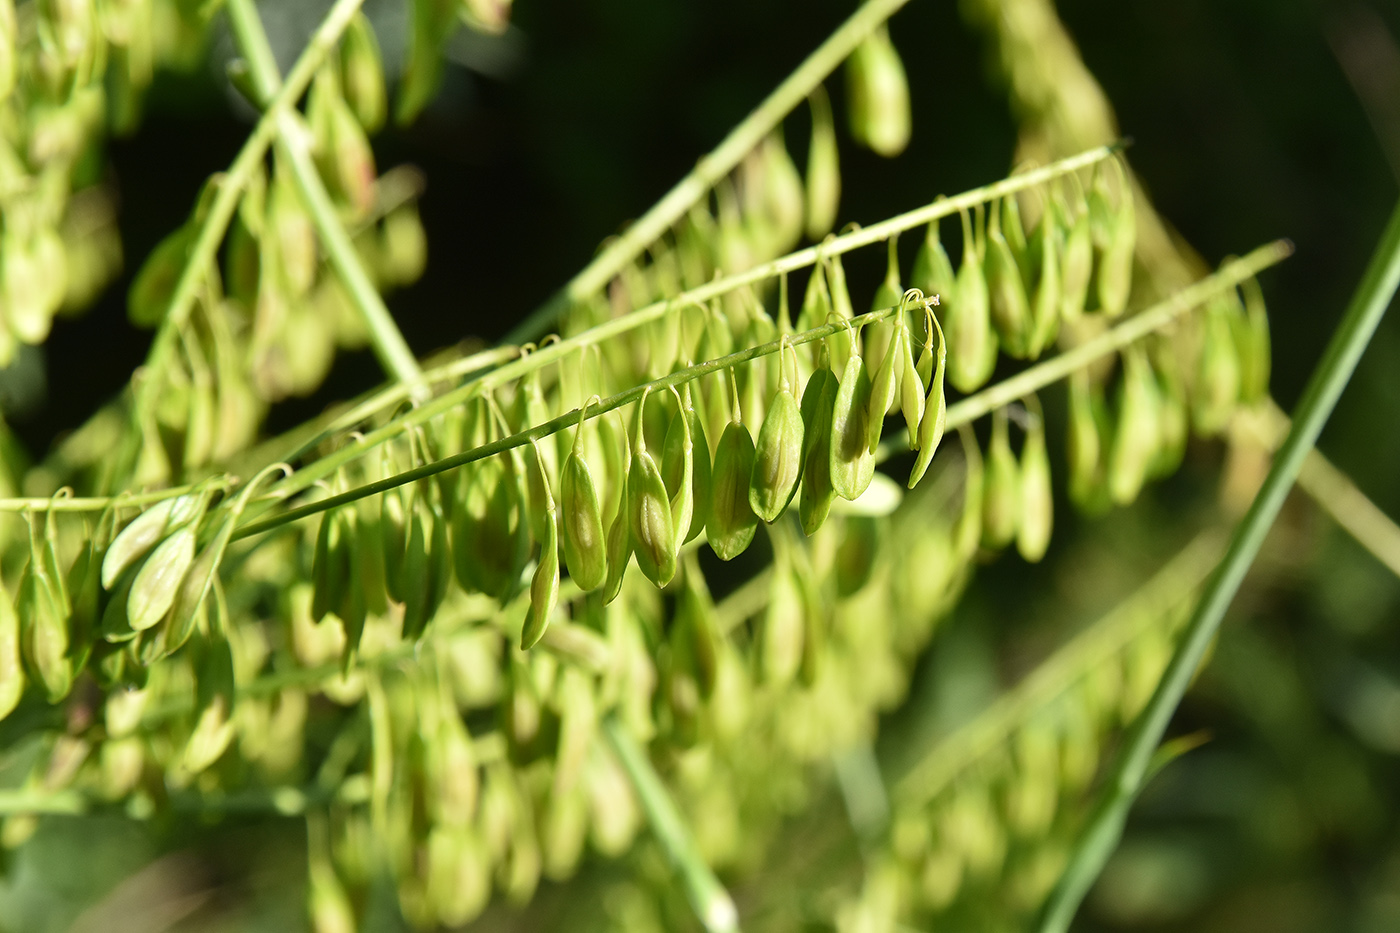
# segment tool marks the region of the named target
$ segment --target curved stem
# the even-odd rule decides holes
[[[1299,472],[1394,295],[1400,279],[1400,208],[1398,204],[1357,290],[1297,406],[1291,428],[1249,510],[1237,526],[1225,556],[1210,579],[1153,696],[1131,730],[1105,788],[1105,796],[1087,826],[1045,910],[1040,928],[1045,933],[1065,933],[1082,899],[1117,846],[1130,809],[1143,784],[1156,749],[1175,710],[1200,665],[1224,615],[1250,567]]]

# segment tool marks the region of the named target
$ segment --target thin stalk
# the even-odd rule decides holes
[[[356,250],[339,217],[310,155],[308,134],[291,112],[282,110],[276,116],[277,145],[290,169],[297,189],[310,214],[330,260],[367,329],[375,353],[387,375],[413,388],[416,397],[422,397],[426,387],[418,363],[379,293],[366,272]],[[259,104],[266,105],[277,95],[282,82],[267,36],[252,0],[226,0],[230,26],[238,45],[249,65],[249,72]]]
[[[653,769],[650,760],[615,716],[609,715],[603,722],[604,731],[630,780],[658,841],[681,876],[693,908],[708,933],[731,933],[738,930],[738,918],[734,902],[702,857],[688,828],[660,778]]]
[[[516,344],[539,338],[552,328],[559,314],[570,305],[593,294],[657,240],[721,180],[871,34],[909,0],[868,0],[799,65],[756,109],[737,126],[650,210],[607,246],[591,262],[548,301],[511,330],[502,342]]]
[[[949,407],[948,427],[964,424],[1076,371],[1095,360],[1153,332],[1221,290],[1234,285],[1291,254],[1291,247],[1281,241],[1259,248],[1239,260],[1226,264],[1221,270],[1093,340]],[[584,415],[578,408],[553,419],[496,441],[243,525],[234,534],[235,539],[251,536],[326,510],[525,445],[577,425]],[[899,309],[892,307],[857,316],[850,321],[835,322],[678,371],[648,383],[641,384],[589,406],[586,417],[593,418],[633,402],[647,392],[659,391],[778,352],[784,344],[798,347],[852,327],[861,327],[893,315]],[[299,473],[319,477],[330,474],[400,429],[394,423],[367,434],[361,441],[319,461]],[[899,450],[897,441],[882,445],[876,455],[883,460]],[[437,404],[438,400],[405,416],[405,421]],[[275,487],[271,490],[285,497],[288,493]],[[315,481],[303,478],[302,489]]]
[[[281,88],[269,102],[265,111],[227,172],[217,182],[217,192],[196,238],[171,298],[170,305],[148,352],[144,369],[148,371],[147,377],[137,382],[135,411],[150,411],[161,385],[149,373],[158,371],[167,363],[174,337],[185,324],[197,294],[207,277],[234,211],[250,178],[259,167],[274,136],[280,116],[290,109],[301,96],[364,0],[336,0],[289,73]]]
[[[1040,928],[1045,933],[1065,933],[1083,898],[1116,847],[1132,804],[1136,798],[1170,719],[1200,665],[1224,615],[1263,542],[1299,472],[1392,299],[1400,279],[1400,208],[1398,204],[1355,294],[1309,382],[1293,416],[1292,425],[1259,492],[1234,533],[1226,555],[1212,575],[1153,696],[1130,731],[1100,803],[1078,843],[1065,872],[1047,904]]]

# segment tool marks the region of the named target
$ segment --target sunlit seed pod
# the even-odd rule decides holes
[[[954,285],[956,276],[949,258],[941,242],[939,231],[939,220],[935,219],[928,224],[925,237],[916,254],[910,280],[911,287],[918,288],[930,301],[937,295],[941,302],[954,302]]]
[[[1113,162],[1118,180],[1118,203],[1109,222],[1108,239],[1098,259],[1096,284],[1100,309],[1110,317],[1118,317],[1126,309],[1132,282],[1132,270],[1136,239],[1136,215],[1128,176],[1120,160],[1116,158]],[[1102,181],[1105,173],[1101,170],[1098,178]]]
[[[67,695],[72,685],[73,670],[69,658],[70,641],[66,615],[49,574],[41,549],[31,526],[30,533],[30,561],[21,578],[17,603],[23,654],[33,676],[43,687],[48,700],[52,703]]]
[[[831,420],[829,469],[832,487],[840,497],[850,500],[858,498],[870,484],[874,470],[874,458],[868,443],[871,382],[860,355],[852,355],[846,366],[837,389]]]
[[[925,408],[928,384],[923,381],[915,360],[913,349],[914,336],[906,329],[901,340],[899,368],[898,405],[906,423],[910,450],[917,450],[919,445],[918,432]]]
[[[907,147],[911,130],[909,90],[903,64],[890,39],[887,27],[882,24],[852,53],[846,64],[850,132],[855,140],[880,155],[890,158],[899,154]]]
[[[608,531],[606,542],[607,566],[607,576],[602,591],[604,604],[611,603],[619,595],[627,566],[632,557],[633,549],[627,505],[627,482],[621,485],[622,499]]]
[[[1061,283],[1061,259],[1052,210],[1048,208],[1043,212],[1038,229],[1034,231],[1028,262],[1032,269],[1035,285],[1030,299],[1031,335],[1028,351],[1030,358],[1038,358],[1042,351],[1053,343],[1058,333],[1063,298]]]
[[[779,253],[791,248],[801,237],[804,225],[805,190],[802,178],[785,147],[780,126],[765,139],[760,148],[763,210],[768,228],[772,253]]]
[[[1202,325],[1202,342],[1198,358],[1192,402],[1192,418],[1195,429],[1200,435],[1211,436],[1223,430],[1240,399],[1241,385],[1241,356],[1235,342],[1230,321],[1233,313],[1229,299],[1217,296],[1207,304]]]
[[[1244,296],[1244,314],[1234,316],[1236,344],[1240,349],[1240,401],[1248,405],[1256,402],[1268,394],[1271,368],[1271,339],[1268,319],[1262,291],[1256,279],[1250,277],[1239,286]]]
[[[772,523],[786,510],[796,490],[803,466],[804,426],[798,402],[786,377],[774,398],[761,428],[755,448],[748,497],[752,512],[765,522]]]
[[[1069,427],[1067,445],[1067,458],[1069,466],[1068,490],[1071,500],[1082,508],[1089,506],[1095,499],[1104,483],[1105,463],[1105,451],[1094,409],[1093,390],[1088,372],[1078,371],[1071,375],[1068,387]]]
[[[692,529],[697,511],[704,510],[696,498],[695,473],[698,459],[703,456],[708,463],[708,451],[698,451],[691,429],[691,419],[681,395],[673,386],[672,391],[677,401],[677,412],[670,418],[663,448],[660,470],[664,488],[669,498],[671,517],[676,550],[693,536]],[[708,487],[705,501],[708,505]]]
[[[798,673],[802,660],[805,631],[804,606],[801,592],[793,571],[790,558],[780,548],[771,575],[760,643],[762,671],[767,682],[779,685],[789,684]]]
[[[894,329],[894,336],[883,352],[883,358],[874,375],[872,382],[867,414],[867,446],[872,455],[879,446],[886,414],[899,408],[901,401],[900,391],[903,374],[902,366],[907,347],[907,328],[901,319]]]
[[[1069,217],[1070,206],[1061,200],[1060,207],[1066,228],[1065,244],[1060,266],[1061,298],[1059,312],[1062,322],[1071,323],[1079,319],[1084,311],[1093,274],[1093,242],[1089,212],[1081,195],[1079,205],[1073,218]]]
[[[1015,539],[1020,520],[1020,489],[1019,466],[1010,446],[1009,435],[1009,418],[1004,408],[994,413],[992,435],[987,454],[987,471],[982,530],[982,544],[993,551],[1003,548]]]
[[[404,564],[407,548],[410,518],[412,510],[411,487],[400,487],[385,491],[380,497],[379,534],[385,569],[385,581],[388,596],[399,603],[403,601]]]
[[[832,434],[832,418],[839,384],[829,366],[820,365],[808,380],[801,402],[801,411],[804,427],[804,444],[802,477],[799,501],[799,515],[804,532],[809,536],[815,533],[825,521],[836,496],[831,480],[830,465]]]
[[[946,396],[944,384],[947,354],[947,348],[944,334],[936,318],[930,312],[928,319],[938,334],[936,367],[930,377],[927,397],[922,406],[922,415],[918,425],[917,447],[918,453],[907,483],[908,488],[913,489],[925,474],[946,430]]]
[[[979,784],[968,783],[957,790],[943,814],[941,838],[960,853],[969,876],[982,879],[993,879],[1001,870],[1007,850],[1007,841],[1005,831],[993,807],[987,788]]]
[[[948,344],[949,367],[948,380],[961,392],[968,393],[980,388],[990,377],[996,361],[997,339],[990,316],[988,284],[968,213],[962,211],[963,253],[954,288],[954,298],[944,315]]]
[[[501,599],[515,591],[528,556],[531,537],[523,470],[512,450],[462,468],[451,524],[452,549],[457,580],[467,592],[481,592]]]
[[[199,552],[182,582],[166,621],[162,649],[163,653],[172,653],[183,645],[193,633],[198,612],[207,597],[216,578],[222,557],[233,532],[234,524],[232,516],[226,515],[222,520],[214,536]]]
[[[401,585],[404,607],[402,634],[405,639],[415,639],[423,632],[428,620],[428,610],[432,585],[429,549],[433,531],[429,526],[433,518],[425,505],[418,504],[409,515]]]
[[[871,312],[882,311],[892,307],[903,307],[904,288],[901,284],[897,248],[897,235],[887,239],[887,263],[885,275],[874,294],[870,308]],[[888,347],[892,343],[896,318],[869,324],[863,333],[864,343],[862,354],[872,360],[882,360]]]
[[[387,96],[380,48],[376,35],[367,18],[360,12],[352,18],[341,39],[341,83],[346,102],[365,132],[373,134],[383,126],[387,110]]]
[[[313,551],[312,570],[313,597],[311,612],[313,621],[320,622],[328,612],[332,611],[345,587],[351,571],[349,556],[349,542],[345,534],[354,532],[341,521],[341,509],[323,512]]]
[[[1034,327],[1020,267],[1001,230],[1001,217],[1008,200],[1001,202],[1002,210],[991,207],[987,235],[985,265],[990,314],[1001,344],[1009,355],[1022,359],[1028,355]]]
[[[1159,451],[1160,439],[1159,416],[1160,403],[1156,376],[1142,346],[1135,344],[1123,351],[1123,371],[1118,418],[1107,466],[1107,478],[1110,495],[1114,502],[1121,505],[1132,502],[1137,496]]]
[[[198,774],[214,763],[227,749],[234,736],[232,720],[235,697],[235,674],[230,643],[224,635],[221,623],[211,622],[211,626],[218,634],[197,637],[191,644],[196,679],[195,726],[185,746],[182,757],[182,765],[190,774]]]
[[[576,440],[574,449],[566,459],[560,475],[560,503],[563,519],[561,529],[565,562],[570,577],[584,592],[596,589],[606,581],[608,569],[606,539],[598,498],[591,471],[581,454]]]
[[[14,710],[24,690],[25,678],[21,655],[20,632],[20,621],[10,594],[0,586],[0,721]]]
[[[1030,262],[1031,252],[1020,211],[1020,203],[1017,195],[1013,193],[1005,197],[1001,203],[1001,233],[1015,261],[1027,291],[1036,277]]]
[[[755,534],[758,519],[750,502],[750,487],[755,458],[754,444],[747,428],[739,421],[731,421],[722,434],[716,451],[712,481],[712,501],[707,538],[715,553],[723,560],[732,560],[749,547]]]
[[[14,90],[18,69],[17,42],[17,24],[13,0],[0,0],[0,102],[6,101]]]
[[[628,480],[627,507],[629,529],[635,556],[644,575],[658,587],[665,586],[676,573],[677,545],[669,498],[658,467],[646,447],[643,431],[643,415],[646,399],[645,392],[639,402],[634,423],[632,457]]]
[[[689,385],[682,387],[682,407],[684,422],[678,417],[672,420],[665,439],[661,467],[663,479],[674,503],[680,491],[680,485],[686,471],[686,457],[685,436],[688,428],[690,440],[691,515],[686,531],[677,525],[678,536],[683,534],[685,543],[697,537],[708,521],[708,511],[711,499],[712,473],[712,459],[703,421],[692,405]],[[673,504],[673,518],[676,509]]]
[[[181,584],[194,558],[196,541],[197,522],[189,522],[173,531],[153,549],[133,581],[127,603],[128,623],[133,630],[139,632],[148,629],[161,620],[173,605]]]
[[[317,239],[312,221],[286,172],[279,166],[273,176],[268,195],[268,227],[272,237],[271,242],[278,251],[283,284],[292,300],[301,298],[308,294],[315,279],[318,263]]]
[[[540,446],[540,456],[527,456],[524,463],[528,508],[532,533],[538,539],[543,537],[547,501],[551,499],[548,487],[551,477],[557,476],[558,452],[555,444],[547,442]],[[535,370],[521,381],[519,397],[523,404],[523,410],[515,420],[522,430],[546,422],[554,416],[545,400],[539,378],[539,371]],[[444,493],[444,499],[450,499],[450,494]]]
[[[812,266],[798,317],[794,327],[799,331],[805,331],[823,325],[832,311],[831,303],[826,274],[821,264],[817,263]]]
[[[1016,540],[1018,552],[1028,562],[1038,562],[1047,550],[1053,526],[1053,494],[1045,436],[1045,424],[1037,401],[1021,452],[1019,475],[1020,514]]]
[[[491,862],[477,832],[470,827],[434,826],[428,833],[426,849],[426,867],[427,899],[430,903],[437,922],[449,927],[458,927],[468,923],[479,915],[489,901],[491,890]]]
[[[833,229],[836,221],[841,190],[838,149],[829,99],[823,86],[818,85],[808,99],[812,117],[812,134],[808,154],[806,181],[806,235],[813,241],[819,240]]]
[[[545,534],[540,541],[540,554],[537,567],[532,579],[530,590],[530,604],[522,629],[521,650],[530,650],[543,635],[557,606],[559,591],[559,552],[557,522],[557,510],[551,494],[546,500]],[[541,446],[537,442],[534,447],[538,459],[542,460]]]
[[[182,227],[167,236],[155,246],[135,276],[127,296],[127,312],[129,321],[137,327],[150,328],[157,326],[164,318],[178,280],[183,271],[193,235],[187,227]]]

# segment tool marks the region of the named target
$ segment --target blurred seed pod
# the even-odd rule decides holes
[[[1271,340],[1268,320],[1262,291],[1256,279],[1250,277],[1239,286],[1244,296],[1244,313],[1233,318],[1236,345],[1240,348],[1240,401],[1246,404],[1257,402],[1268,394],[1271,363]]]
[[[808,98],[812,119],[812,134],[808,154],[806,181],[806,235],[813,241],[818,241],[834,228],[838,212],[841,189],[838,149],[829,100],[824,87],[819,85]]]
[[[457,0],[411,0],[409,34],[401,73],[395,110],[395,119],[401,126],[414,122],[435,93],[441,80],[446,44],[456,30],[460,4]]]
[[[761,667],[766,681],[772,684],[785,685],[791,682],[797,674],[802,663],[805,632],[805,606],[786,545],[775,540],[775,558],[769,583],[768,596],[761,635]]]
[[[25,679],[21,655],[20,636],[20,620],[10,595],[0,584],[0,721],[8,716],[17,705],[24,689]]]
[[[985,270],[988,291],[989,311],[1001,345],[1009,355],[1020,359],[1028,356],[1033,336],[1034,326],[1020,267],[1000,228],[1007,203],[1014,203],[1013,196],[991,206],[986,241]]]
[[[1061,279],[1061,266],[1062,260],[1053,209],[1048,206],[1043,212],[1037,229],[1032,233],[1026,261],[1032,273],[1026,280],[1034,283],[1030,298],[1031,335],[1027,354],[1033,359],[1038,358],[1043,350],[1054,343],[1059,330],[1063,297]]]
[[[374,134],[383,126],[387,109],[387,98],[380,47],[375,32],[362,12],[358,12],[350,21],[342,37],[340,50],[341,82],[346,102],[366,133]]]
[[[987,456],[988,464],[982,527],[982,544],[989,549],[998,550],[1009,544],[1015,539],[1021,518],[1020,509],[1021,504],[1019,467],[1010,445],[1007,411],[999,408],[993,415],[992,434]]]
[[[920,289],[924,296],[930,300],[937,296],[943,301],[953,301],[956,274],[940,239],[939,230],[939,221],[936,217],[928,224],[925,237],[916,254],[910,280],[911,287]]]
[[[426,268],[428,245],[416,202],[410,201],[395,208],[386,215],[382,223],[379,238],[379,271],[385,285],[397,287],[411,284],[419,279]]]
[[[996,361],[997,341],[990,317],[988,283],[983,268],[979,245],[974,238],[973,227],[967,212],[961,214],[963,230],[963,253],[953,292],[955,298],[949,302],[943,321],[948,336],[949,380],[960,392],[968,393],[980,388],[990,377]]]
[[[1019,554],[1030,563],[1038,562],[1047,550],[1053,526],[1053,492],[1051,484],[1050,465],[1046,447],[1044,418],[1038,401],[1032,394],[1031,423],[1027,430],[1022,450],[1019,471],[1019,519],[1016,541]]]
[[[1095,503],[1101,496],[1106,499],[1106,446],[1095,410],[1103,405],[1097,390],[1092,387],[1089,374],[1083,370],[1071,374],[1068,387],[1069,423],[1067,454],[1069,473],[1068,489],[1071,500],[1082,509],[1095,509]]]
[[[880,155],[890,157],[900,154],[908,144],[911,128],[909,90],[903,64],[890,39],[887,27],[882,24],[852,53],[846,64],[850,132],[855,140]]]
[[[1207,302],[1202,323],[1202,340],[1197,362],[1192,395],[1192,421],[1196,432],[1204,436],[1213,436],[1223,430],[1240,399],[1241,387],[1241,353],[1236,345],[1231,321],[1236,311],[1229,296],[1218,295]]]
[[[1096,284],[1100,309],[1111,318],[1121,315],[1126,308],[1132,283],[1132,270],[1136,239],[1136,218],[1129,177],[1120,159],[1112,159],[1119,191],[1117,207],[1110,212],[1107,223],[1106,239],[1098,257]],[[1106,169],[1101,166],[1095,186],[1096,193],[1103,187],[1106,195]]]
[[[1081,193],[1073,210],[1057,188],[1056,208],[1066,229],[1064,252],[1061,258],[1061,299],[1059,313],[1061,320],[1068,324],[1077,321],[1084,311],[1093,272],[1093,242],[1089,210]]]
[[[161,240],[148,256],[133,280],[127,298],[128,318],[135,327],[155,328],[165,317],[178,280],[183,272],[193,237],[188,227],[183,226]]]
[[[922,406],[922,416],[918,424],[917,445],[918,453],[907,484],[908,488],[913,489],[923,477],[941,441],[946,429],[946,396],[944,388],[947,348],[943,330],[930,310],[927,316],[928,323],[938,332],[938,343],[936,367],[930,377],[928,395]],[[928,354],[927,345],[924,352]]]
[[[813,536],[825,521],[836,496],[831,480],[830,468],[832,436],[832,421],[839,384],[824,357],[808,380],[802,396],[801,407],[804,428],[803,435],[803,463],[799,509],[799,516],[805,534]]]
[[[1107,467],[1109,493],[1114,502],[1121,505],[1132,502],[1137,496],[1160,449],[1159,409],[1160,403],[1156,376],[1143,348],[1136,343],[1123,350],[1123,370],[1118,420]]]
[[[964,451],[965,473],[962,508],[955,530],[955,551],[960,561],[970,561],[975,555],[983,534],[982,526],[986,485],[984,462],[973,431],[969,425],[959,425],[959,437]]]

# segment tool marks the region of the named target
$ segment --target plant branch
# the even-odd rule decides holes
[[[871,34],[909,0],[868,0],[799,65],[749,116],[736,126],[712,152],[700,159],[695,168],[626,231],[603,249],[589,264],[548,301],[510,331],[502,342],[516,344],[539,338],[552,328],[559,314],[570,305],[595,293],[660,237],[723,178]]]
[[[609,714],[603,721],[603,729],[629,778],[658,841],[674,866],[680,872],[693,908],[708,933],[730,933],[738,930],[737,910],[728,893],[705,862],[687,826],[647,756],[615,716]]]
[[[1065,933],[1087,891],[1118,844],[1130,808],[1141,788],[1156,749],[1175,710],[1200,665],[1224,615],[1263,542],[1301,468],[1392,299],[1400,279],[1400,208],[1397,204],[1357,290],[1311,378],[1293,417],[1292,425],[1261,488],[1242,521],[1237,526],[1224,559],[1212,575],[1153,696],[1130,731],[1099,805],[1080,839],[1042,917],[1042,933]]]
[[[297,189],[307,207],[330,260],[367,329],[373,349],[386,373],[397,381],[408,385],[416,397],[424,397],[426,386],[418,363],[374,284],[369,277],[317,171],[308,149],[308,134],[291,111],[284,109],[276,115],[277,145],[290,168]],[[277,94],[282,82],[264,28],[252,0],[225,0],[230,24],[238,45],[247,60],[258,103],[266,106]]]

